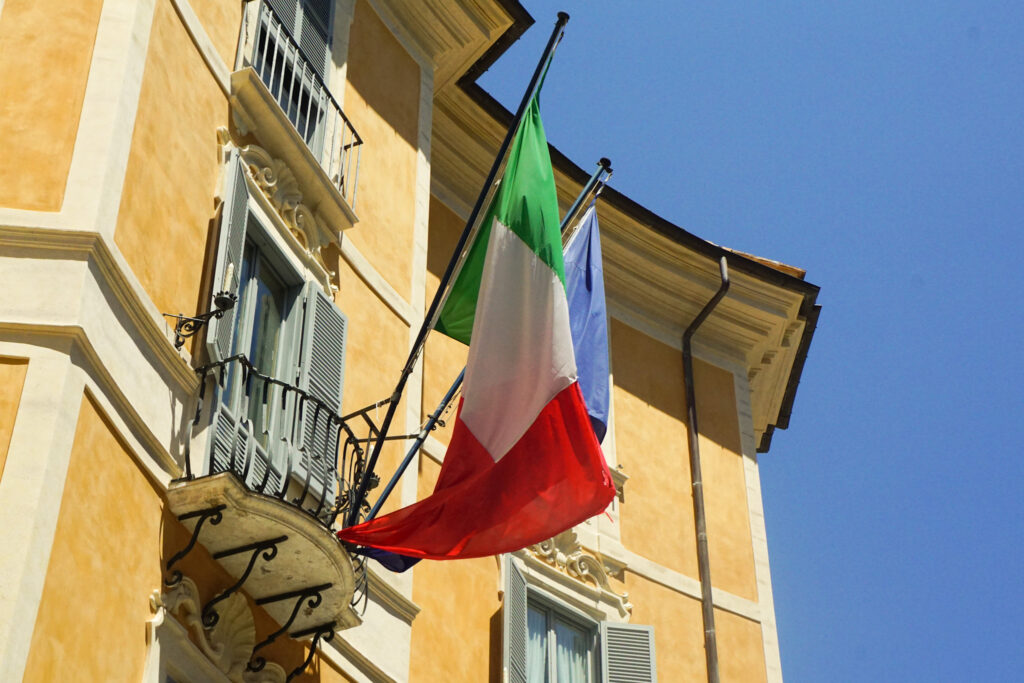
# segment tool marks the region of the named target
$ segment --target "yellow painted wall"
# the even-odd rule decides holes
[[[435,681],[500,681],[501,649],[500,603],[497,592],[499,571],[496,558],[488,558],[440,562],[424,561],[414,568],[413,600],[422,608],[413,625],[410,660],[410,681],[428,683]],[[418,496],[424,497],[432,491],[441,467],[429,459],[421,459]]]
[[[616,450],[618,462],[630,478],[626,485],[625,500],[620,512],[622,542],[630,549],[660,564],[694,577],[698,575],[687,440],[681,353],[612,318],[609,332],[615,384],[613,388]]]
[[[423,356],[424,380],[422,411],[423,418],[432,413],[466,363],[468,347],[439,333],[432,333],[428,338]],[[464,227],[464,221],[443,203],[432,196],[430,202],[427,265],[424,308],[429,306],[460,235]],[[454,406],[446,421],[448,426],[436,430],[431,434],[443,443],[447,443],[451,432],[451,425],[455,417]]]
[[[657,341],[613,318],[610,330],[615,385],[614,390],[617,459],[630,478],[626,485],[626,499],[620,514],[623,544],[649,559],[693,577],[698,577],[681,352]],[[750,600],[758,599],[733,379],[732,373],[694,358],[695,385],[698,405],[702,473],[712,580],[715,586]]]
[[[194,314],[200,306],[198,299],[203,276],[212,268],[204,264],[208,235],[216,235],[214,202],[220,170],[216,129],[228,123],[228,103],[196,49],[169,0],[158,0],[155,14],[115,237],[119,249],[161,312]],[[235,27],[240,17],[240,5],[231,1],[222,12],[232,16]]]
[[[162,585],[164,561],[187,544],[190,534],[168,511],[160,490],[147,478],[98,406],[87,393],[82,402],[55,537],[27,663],[25,681],[140,681],[147,651],[145,624],[152,615],[149,603],[151,592]],[[199,545],[176,567],[196,582],[203,603],[235,582]],[[306,658],[305,645],[283,637],[262,651],[269,661],[275,661],[290,671]],[[302,683],[343,681],[350,680],[332,666],[315,661],[309,672],[296,680]],[[261,607],[253,610],[258,641],[279,627]]]
[[[84,0],[69,3],[58,0],[6,0],[0,15],[0,154],[0,206],[42,211],[58,211],[62,204],[80,117],[102,4],[102,0]]]
[[[25,681],[141,681],[146,651],[145,622],[151,615],[148,596],[161,582],[161,501],[152,484],[135,466],[126,450],[89,396],[82,403],[57,528],[26,669]]]
[[[763,683],[766,679],[766,674],[762,630],[760,624],[728,612],[715,609],[715,623],[721,683]]]
[[[717,587],[753,601],[758,600],[745,477],[741,449],[733,376],[730,372],[695,359],[694,366],[700,434],[700,448],[712,583]]]
[[[229,71],[233,69],[234,64],[241,18],[241,2],[226,2],[222,0],[190,0],[190,4],[203,27]]]
[[[28,366],[28,359],[0,357],[0,479],[2,477],[23,388]]]
[[[411,265],[416,173],[419,85],[419,68],[365,0],[359,0],[351,27],[347,67],[348,83],[345,91],[344,110],[364,141],[361,154],[356,211],[360,219],[356,228],[347,232],[344,239],[350,239],[403,298],[409,299],[411,288]]]
[[[658,679],[665,682],[698,682],[707,680],[700,601],[679,593],[627,571],[626,576],[626,586],[634,608],[629,622],[636,624],[650,625],[654,627],[655,645]]]
[[[355,273],[344,261],[331,259],[331,264],[337,264],[337,285],[339,289],[335,296],[336,305],[348,316],[349,324],[346,343],[346,367],[343,403],[343,413],[351,412],[386,398],[391,395],[406,360],[409,347],[409,328]],[[404,452],[406,442],[394,441],[384,445],[376,470],[382,481],[381,486],[367,495],[371,504],[395,470]],[[403,395],[389,433],[395,435],[406,433],[405,412],[406,397]],[[388,512],[400,506],[400,491],[396,491],[381,510]],[[382,406],[369,413],[369,417],[379,426],[384,418],[388,407]],[[358,420],[350,423],[358,437],[364,437],[368,433],[364,422]],[[338,252],[333,247],[328,253],[329,257]]]

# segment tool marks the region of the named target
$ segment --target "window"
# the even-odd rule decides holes
[[[526,659],[527,681],[548,681],[560,683],[594,683],[595,676],[596,627],[565,613],[556,606],[534,597],[527,597],[527,640]]]
[[[531,585],[510,555],[506,557],[506,577],[503,609],[504,629],[504,664],[507,680],[513,683],[653,683],[656,679],[653,629],[647,626],[598,621],[560,602],[537,586]]]
[[[331,31],[333,2],[329,0],[264,0],[260,7],[257,36],[252,63],[263,81],[312,152],[319,157],[324,143],[324,121],[327,104],[326,83],[329,79],[331,60]]]
[[[253,211],[250,200],[244,163],[234,151],[228,170],[213,288],[237,294],[237,304],[220,319],[212,319],[207,330],[207,351],[212,361],[224,363],[223,381],[219,381],[208,451],[207,474],[231,470],[251,489],[279,497],[296,487],[316,510],[325,514],[333,500],[338,442],[337,423],[329,421],[328,414],[338,415],[341,409],[347,319],[317,282],[305,282],[303,270],[274,236],[275,228]],[[257,381],[238,357],[275,382]],[[316,401],[304,400],[296,387]]]

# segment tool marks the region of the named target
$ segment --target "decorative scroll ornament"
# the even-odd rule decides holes
[[[217,605],[219,618],[214,626],[208,629],[204,627],[202,617],[202,604],[196,584],[192,579],[183,576],[178,583],[162,594],[154,594],[153,607],[174,615],[193,635],[193,640],[211,662],[234,683],[284,683],[286,676],[283,668],[275,663],[268,663],[259,671],[248,671],[247,666],[252,655],[255,642],[255,628],[254,619],[246,599],[240,594],[234,593]]]
[[[239,148],[240,156],[245,163],[253,180],[267,198],[303,249],[311,256],[329,273],[333,276],[321,254],[321,249],[329,244],[331,231],[316,216],[313,210],[303,202],[303,195],[293,171],[281,160],[273,157],[261,147],[252,144]]]
[[[614,597],[626,611],[631,611],[633,605],[628,602],[628,593],[617,593],[609,582],[610,571],[600,559],[583,548],[575,531],[570,529],[547,540],[528,547],[528,552],[538,559],[579,581],[585,583],[591,583],[596,587]]]

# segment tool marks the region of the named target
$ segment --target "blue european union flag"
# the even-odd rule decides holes
[[[601,250],[596,208],[593,202],[581,219],[581,225],[565,253],[565,273],[571,332],[578,372],[580,386],[594,430],[599,442],[603,441],[607,428],[609,405],[609,366],[607,321]]]

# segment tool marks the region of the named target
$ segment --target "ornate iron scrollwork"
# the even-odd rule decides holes
[[[328,583],[263,598],[256,600],[256,604],[261,606],[280,601],[297,598],[292,611],[288,619],[280,628],[258,644],[253,649],[253,656],[247,667],[249,671],[261,671],[266,664],[264,657],[254,655],[257,651],[269,645],[288,630],[295,621],[305,601],[309,610],[319,607],[323,599],[322,593],[332,587],[333,584]]]
[[[296,639],[310,635],[314,636],[309,647],[309,652],[304,662],[289,674],[286,680],[286,683],[301,675],[308,667],[318,650],[321,641],[329,641],[334,638],[336,623],[332,622],[324,624],[290,634]]]
[[[237,295],[231,292],[223,291],[217,293],[214,297],[214,309],[194,317],[189,317],[182,314],[175,314],[162,313],[166,317],[177,320],[175,331],[175,348],[180,349],[184,344],[186,339],[194,335],[213,318],[221,319],[226,311],[230,310],[237,302]]]
[[[199,518],[189,541],[184,548],[169,559],[166,565],[166,571],[171,572],[164,582],[169,589],[175,586],[182,580],[182,573],[177,570],[171,571],[173,566],[187,555],[194,547],[205,522],[209,519],[212,525],[218,525],[222,520],[224,510],[227,506],[222,504],[209,508],[190,512],[179,516],[178,520],[182,522],[189,519]]]
[[[261,552],[265,562],[269,562],[276,557],[279,544],[287,540],[288,536],[282,536],[265,540],[213,554],[214,559],[219,560],[233,555],[252,552],[247,567],[237,582],[221,593],[207,602],[202,611],[202,621],[206,629],[213,628],[219,620],[219,616],[214,608],[216,604],[224,600],[241,588],[251,573]]]

